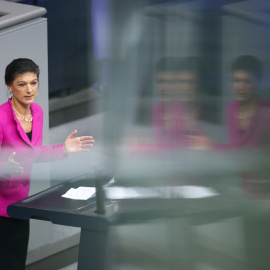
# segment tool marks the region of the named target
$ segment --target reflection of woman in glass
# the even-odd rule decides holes
[[[231,103],[228,108],[228,123],[230,144],[229,148],[238,149],[258,149],[265,150],[269,148],[270,144],[270,104],[260,98],[258,93],[259,85],[262,75],[262,70],[261,63],[255,57],[246,55],[236,59],[232,65],[232,86],[237,100]],[[249,173],[242,172],[242,183],[245,193],[251,196],[261,198],[269,193],[270,184],[269,180],[269,176],[259,172]]]
[[[156,79],[156,87],[160,101],[154,104],[152,111],[152,122],[155,133],[154,132],[155,139],[158,144],[165,144],[173,146],[187,146],[188,142],[188,135],[190,135],[198,132],[196,122],[200,116],[201,110],[198,100],[198,93],[200,82],[200,67],[198,59],[194,57],[180,58],[174,58],[164,58],[157,64]]]
[[[230,147],[239,149],[246,149],[257,148],[265,151],[270,145],[270,104],[262,100],[258,93],[259,85],[262,75],[261,63],[254,56],[241,56],[235,60],[232,66],[232,86],[237,99],[229,105],[228,112],[228,120],[230,143]],[[270,228],[269,211],[264,212],[262,206],[261,213],[258,207],[256,214],[248,216],[243,219],[243,225],[248,262],[248,269],[269,269],[270,265],[270,259],[269,254],[270,242],[268,236],[270,232]],[[241,176],[243,187],[245,194],[258,199],[269,200],[269,190],[270,184],[269,177],[269,173],[254,171],[256,172],[243,172]]]
[[[259,84],[262,77],[262,69],[260,61],[252,56],[247,55],[238,57],[231,65],[232,79],[232,88],[237,99],[228,105],[228,115],[229,145],[221,145],[221,148],[236,149],[259,149],[264,150],[270,146],[270,104],[260,98],[259,93]],[[245,193],[254,196],[261,196],[265,193],[269,192],[269,179],[264,176],[260,173],[243,172],[241,176],[242,178],[242,183]],[[220,147],[218,143],[216,147]]]
[[[194,136],[193,141],[195,146],[205,145],[201,148],[234,149],[240,149],[263,148],[270,145],[270,128],[269,124],[270,116],[270,107],[268,103],[260,98],[259,93],[259,85],[262,75],[262,69],[260,61],[252,56],[247,55],[238,57],[231,65],[232,87],[236,100],[229,104],[227,110],[227,121],[229,137],[229,143],[224,144],[218,143],[211,143],[208,138],[201,136]]]
[[[232,65],[232,86],[237,100],[231,103],[228,108],[228,118],[229,136],[231,147],[244,148],[248,148],[269,146],[270,142],[270,130],[269,125],[270,109],[269,104],[261,99],[258,94],[259,83],[262,76],[261,64],[255,57],[249,56],[242,56],[237,58]]]
[[[39,105],[34,103],[36,97],[38,92],[39,76],[39,68],[31,59],[15,59],[6,67],[5,78],[5,82],[12,96],[8,101],[0,106],[0,150],[1,154],[0,159],[0,246],[1,269],[11,270],[16,269],[24,269],[29,235],[29,221],[12,219],[8,217],[7,210],[8,205],[27,197],[29,191],[31,170],[34,162],[44,162],[59,159],[63,159],[67,154],[82,151],[90,151],[86,148],[92,146],[93,141],[91,136],[75,137],[76,131],[70,134],[64,143],[56,146],[42,146],[43,111]]]

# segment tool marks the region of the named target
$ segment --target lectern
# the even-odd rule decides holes
[[[13,204],[8,207],[8,214],[12,217],[22,219],[31,219],[48,220],[55,224],[77,227],[81,228],[80,242],[78,264],[78,270],[96,269],[97,270],[105,269],[106,238],[109,226],[109,221],[111,214],[110,208],[111,204],[107,204],[106,210],[106,214],[99,214],[97,210],[96,196],[87,200],[72,200],[61,196],[71,188],[76,188],[81,186],[94,187],[96,183],[96,179],[90,179],[85,176],[80,176],[80,177],[70,180],[48,189],[19,202]]]

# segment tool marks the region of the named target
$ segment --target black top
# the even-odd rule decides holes
[[[25,134],[28,136],[28,137],[31,142],[32,136],[32,130],[29,132]]]

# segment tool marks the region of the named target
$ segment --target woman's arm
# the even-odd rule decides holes
[[[64,154],[67,154],[79,152],[88,152],[89,150],[88,148],[92,147],[94,142],[93,137],[91,136],[87,136],[75,137],[76,133],[77,135],[77,130],[76,130],[70,134],[67,138],[64,144]]]
[[[87,136],[75,137],[77,130],[76,130],[70,134],[66,139],[64,143],[65,144],[61,144],[50,146],[42,146],[34,150],[36,151],[38,158],[37,156],[36,162],[48,162],[56,160],[66,159],[68,156],[68,154],[79,152],[88,152],[89,148],[93,146],[94,141],[92,136]]]

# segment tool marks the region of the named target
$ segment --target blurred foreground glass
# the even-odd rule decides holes
[[[105,172],[109,167],[115,176],[116,188],[108,192],[107,196],[113,200],[118,200],[118,226],[112,228],[110,243],[116,257],[115,261],[124,269],[129,266],[141,269],[258,269],[266,269],[270,266],[267,252],[270,240],[262,237],[269,234],[269,197],[268,140],[268,105],[257,107],[259,114],[251,113],[252,119],[247,125],[254,123],[244,140],[238,127],[244,114],[227,109],[227,104],[240,104],[234,102],[233,91],[236,83],[247,82],[242,78],[232,78],[231,64],[242,55],[256,56],[262,62],[265,72],[269,72],[268,57],[265,49],[268,45],[268,21],[261,23],[261,8],[253,8],[254,1],[212,7],[207,1],[190,1],[186,3],[170,3],[151,5],[146,1],[122,3],[120,10],[116,3],[111,6],[112,37],[108,91],[103,94],[106,111],[104,126],[104,139],[102,149],[107,158],[102,165]],[[269,80],[267,75],[260,81],[259,92],[266,101]],[[258,131],[262,135],[252,146],[245,143]],[[235,143],[228,134],[234,127],[240,139]],[[211,191],[212,196],[196,197],[198,190]],[[186,68],[191,61],[199,63],[195,69]],[[250,4],[250,10],[243,15],[242,8]],[[257,19],[251,15],[255,9],[258,14]],[[139,254],[140,260],[132,257],[133,253]],[[261,138],[266,142],[261,148]],[[187,191],[192,195],[186,196]]]

